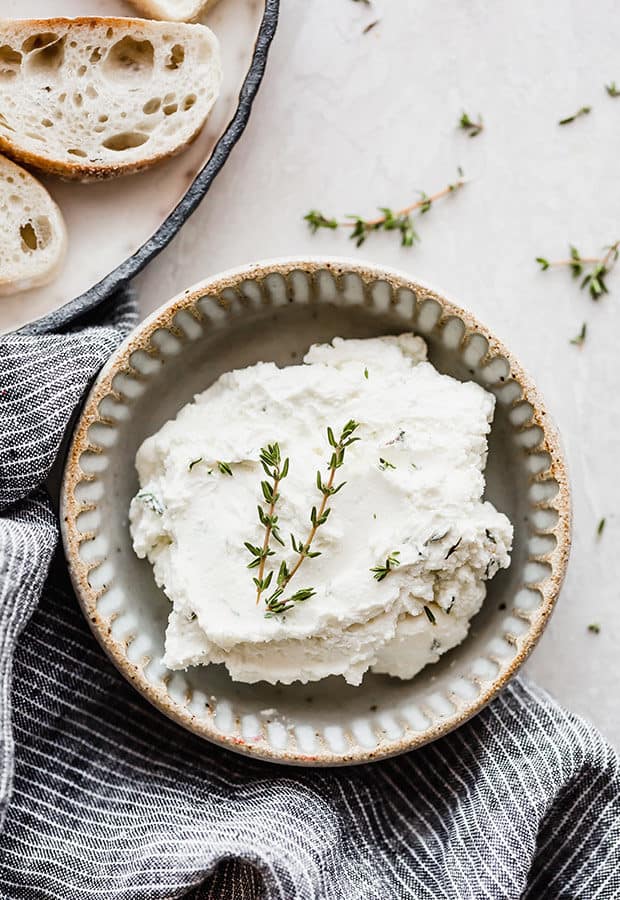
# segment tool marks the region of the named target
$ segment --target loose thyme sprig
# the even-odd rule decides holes
[[[258,568],[257,576],[253,579],[257,589],[256,601],[258,605],[262,594],[271,584],[273,572],[265,576],[264,572],[267,557],[273,555],[274,551],[270,549],[270,541],[272,537],[284,547],[284,542],[279,534],[278,518],[275,514],[276,504],[280,498],[279,487],[282,480],[287,476],[289,468],[289,458],[285,459],[282,464],[280,445],[276,442],[261,449],[259,458],[265,473],[270,480],[263,480],[260,485],[264,499],[268,505],[267,513],[259,503],[257,507],[259,520],[265,529],[265,536],[261,547],[254,545],[250,542],[245,542],[245,547],[254,557],[248,568]]]
[[[591,112],[591,106],[583,106],[574,114],[570,116],[564,118],[557,123],[561,126],[563,126],[573,122],[578,118],[587,115]]]
[[[379,565],[374,567],[369,570],[378,582],[382,581],[392,570],[400,566],[400,561],[398,557],[400,556],[400,551],[392,551],[392,553],[387,557],[383,566]]]
[[[615,81],[612,81],[609,85],[605,84],[605,89],[608,95],[613,98],[620,97],[620,89],[616,85]]]
[[[484,128],[482,117],[479,113],[477,121],[472,120],[464,110],[459,120],[459,127],[468,133],[469,137],[473,138],[481,133]]]
[[[337,441],[331,427],[327,427],[327,437],[332,450],[327,478],[324,482],[321,472],[317,470],[316,485],[322,496],[322,501],[318,508],[313,506],[310,514],[311,528],[305,540],[298,539],[291,533],[291,542],[293,549],[299,558],[290,571],[285,561],[281,562],[277,578],[277,589],[266,599],[267,611],[265,615],[269,618],[287,611],[296,604],[312,597],[315,593],[314,588],[305,588],[286,598],[283,597],[287,587],[299,570],[305,559],[317,558],[321,552],[310,550],[318,529],[328,520],[331,509],[328,505],[329,498],[335,496],[344,486],[346,481],[334,486],[336,471],[344,465],[345,450],[360,438],[352,436],[360,425],[351,419],[344,427]],[[271,572],[267,578],[267,586],[271,581]]]
[[[580,331],[579,334],[570,340],[570,344],[581,347],[585,342],[587,334],[587,323],[584,322]]]
[[[457,191],[466,184],[462,170],[459,166],[457,180],[440,191],[430,196],[422,192],[419,200],[399,210],[395,211],[387,207],[379,207],[382,216],[369,219],[356,215],[348,215],[344,221],[325,216],[322,212],[313,209],[303,217],[313,234],[321,228],[334,230],[338,228],[352,228],[350,239],[355,241],[357,247],[361,246],[370,234],[377,231],[395,231],[400,234],[402,246],[411,246],[420,239],[414,227],[412,213],[418,211],[423,214],[429,211],[433,203]]]
[[[580,286],[581,290],[586,287],[592,299],[597,300],[608,291],[605,279],[612,270],[620,255],[620,239],[612,244],[604,248],[605,254],[601,257],[581,257],[579,252],[574,246],[570,246],[570,258],[557,261],[551,261],[542,257],[537,257],[536,261],[544,272],[551,267],[568,266],[574,278],[579,278],[583,276]]]

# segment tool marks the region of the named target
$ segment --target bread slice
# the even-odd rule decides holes
[[[68,179],[91,180],[132,173],[150,166],[180,151],[198,135],[219,93],[222,75],[218,40],[206,26],[132,19],[92,17],[2,21],[0,25],[0,150],[19,160]]]
[[[60,269],[64,256],[67,242],[65,224],[60,211],[42,184],[22,168],[4,157],[0,156],[0,295],[13,294],[51,281]]]
[[[153,19],[181,22],[191,22],[197,20],[202,13],[214,6],[217,0],[129,0],[140,14]]]

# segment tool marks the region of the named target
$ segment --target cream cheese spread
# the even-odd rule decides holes
[[[509,565],[513,530],[508,518],[483,499],[487,443],[496,398],[479,386],[439,374],[427,360],[424,340],[406,334],[396,337],[335,341],[310,348],[303,365],[280,368],[269,362],[226,373],[142,444],[135,459],[141,488],[130,504],[130,525],[136,554],[151,561],[156,581],[172,602],[165,647],[165,662],[171,669],[222,662],[236,681],[292,684],[341,674],[350,684],[359,684],[368,669],[408,679],[466,637],[470,620],[484,601],[486,580]],[[265,475],[259,459],[262,448],[276,442],[290,466],[277,503],[278,526],[285,547],[272,540],[264,571],[274,570],[272,591],[282,561],[290,571],[298,560],[288,534],[303,538],[310,532],[310,510],[321,503],[316,471],[327,481],[331,451],[326,428],[338,435],[348,420],[355,420],[357,441],[348,447],[336,481],[347,483],[329,500],[330,514],[311,544],[315,558],[305,558],[285,594],[311,587],[313,595],[283,613],[266,618],[265,591],[258,605],[247,543],[262,547],[266,528],[257,515],[257,505],[267,506],[260,487]],[[387,568],[380,581],[371,570]]]

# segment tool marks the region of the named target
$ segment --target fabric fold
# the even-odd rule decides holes
[[[11,335],[0,339],[0,653],[0,796],[5,819],[0,836],[0,895],[11,900],[160,900],[184,896],[192,900],[381,900],[388,898],[608,898],[620,895],[620,782],[617,756],[592,726],[561,708],[544,692],[517,678],[476,717],[451,734],[415,752],[371,765],[329,770],[280,767],[233,754],[205,742],[163,717],[120,676],[96,643],[73,595],[62,555],[53,556],[59,535],[56,517],[44,487],[68,423],[93,376],[136,319],[134,306],[125,296],[108,319],[52,335]]]

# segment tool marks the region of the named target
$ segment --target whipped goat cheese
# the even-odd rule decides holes
[[[226,373],[141,445],[136,458],[140,489],[130,506],[130,526],[136,554],[152,563],[155,579],[172,603],[165,644],[165,662],[171,669],[222,662],[236,681],[291,684],[338,675],[358,685],[367,669],[408,679],[466,637],[470,620],[484,601],[486,580],[509,565],[513,530],[508,518],[483,499],[487,443],[496,398],[479,386],[439,374],[427,360],[424,340],[406,334],[396,337],[335,341],[310,348],[303,365],[280,368],[269,362]],[[283,613],[266,618],[265,593],[258,604],[247,543],[261,548],[266,533],[256,506],[267,506],[260,485],[265,476],[260,460],[261,448],[277,442],[290,467],[279,487],[278,524],[284,547],[272,539],[264,573],[274,570],[272,591],[282,562],[291,570],[299,559],[289,537],[309,534],[311,508],[320,506],[317,471],[327,480],[331,451],[326,428],[338,434],[350,419],[358,425],[335,482],[347,482],[329,501],[331,512],[311,543],[315,558],[305,558],[285,594],[310,587],[314,594]],[[392,560],[380,581],[372,570],[384,568]]]

